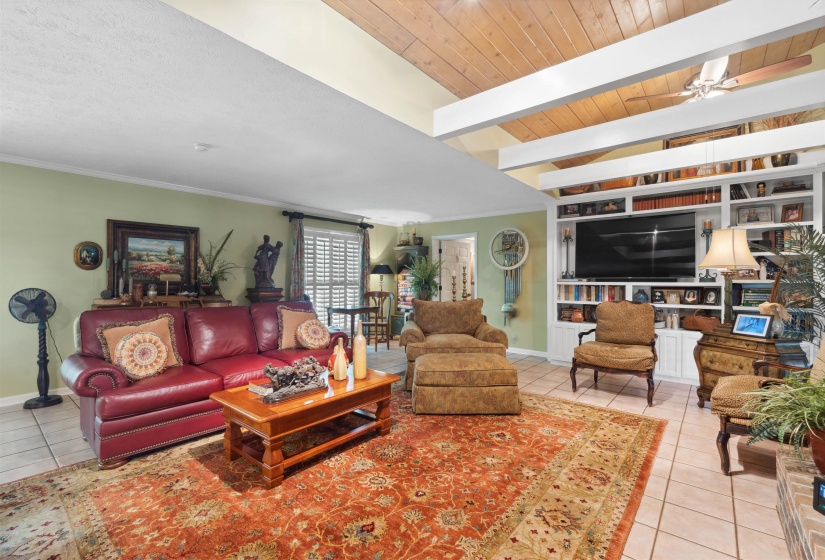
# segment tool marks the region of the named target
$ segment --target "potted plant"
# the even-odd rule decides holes
[[[233,263],[223,260],[218,259],[234,230],[231,230],[223,239],[218,247],[209,240],[209,250],[207,254],[201,252],[198,259],[198,280],[201,286],[201,290],[207,295],[212,295],[214,292],[220,294],[219,282],[227,280],[228,276],[233,276],[230,271],[239,267]]]
[[[415,297],[424,300],[431,300],[438,290],[438,279],[440,275],[441,265],[441,261],[431,261],[426,257],[420,257],[408,266],[408,273],[410,277],[410,287]]]

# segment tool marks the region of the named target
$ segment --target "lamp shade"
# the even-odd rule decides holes
[[[751,254],[748,244],[746,231],[741,229],[720,229],[714,231],[711,244],[706,256],[698,266],[701,270],[709,268],[729,271],[747,269],[758,269],[759,265]]]
[[[381,275],[385,274],[389,275],[393,274],[392,269],[386,264],[377,264],[373,269],[371,273]]]

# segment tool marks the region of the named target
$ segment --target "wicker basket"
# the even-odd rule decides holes
[[[573,187],[567,187],[562,189],[562,194],[566,196],[582,194],[589,192],[594,188],[594,184],[585,185]]]
[[[635,186],[637,183],[638,177],[629,177],[627,178],[608,181],[604,181],[599,183],[600,187],[600,191],[605,191],[630,187]]]
[[[703,331],[711,331],[721,324],[720,320],[717,317],[707,316],[703,310],[696,310],[693,315],[684,317],[683,322],[683,327],[688,330]]]

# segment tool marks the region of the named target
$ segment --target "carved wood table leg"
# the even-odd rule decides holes
[[[647,396],[647,400],[648,406],[652,406],[652,402],[654,391],[654,385],[653,374],[651,370],[647,375],[647,383],[648,387]]]
[[[721,461],[722,472],[726,475],[730,475],[730,460],[728,446],[728,442],[730,435],[724,431],[720,431],[716,441]]]
[[[284,477],[283,455],[282,450],[283,440],[281,437],[261,438],[265,449],[262,461],[263,462],[262,471],[263,477],[270,489],[280,485],[283,481]]]
[[[380,436],[386,435],[389,433],[391,425],[391,421],[389,404],[391,399],[389,398],[378,402],[375,416],[378,426],[377,430]]]
[[[224,450],[225,456],[228,461],[232,461],[241,457],[240,453],[235,450],[241,446],[242,435],[240,426],[232,422],[230,418],[225,415],[224,417],[226,427],[224,437]]]
[[[577,388],[576,379],[576,374],[577,366],[574,358],[573,364],[570,371],[570,376],[572,383],[572,391],[575,392]]]

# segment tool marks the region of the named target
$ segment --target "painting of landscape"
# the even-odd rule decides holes
[[[155,239],[136,237],[129,237],[128,242],[128,271],[136,281],[156,281],[161,274],[177,274],[184,278],[185,266],[185,244],[184,240]]]

